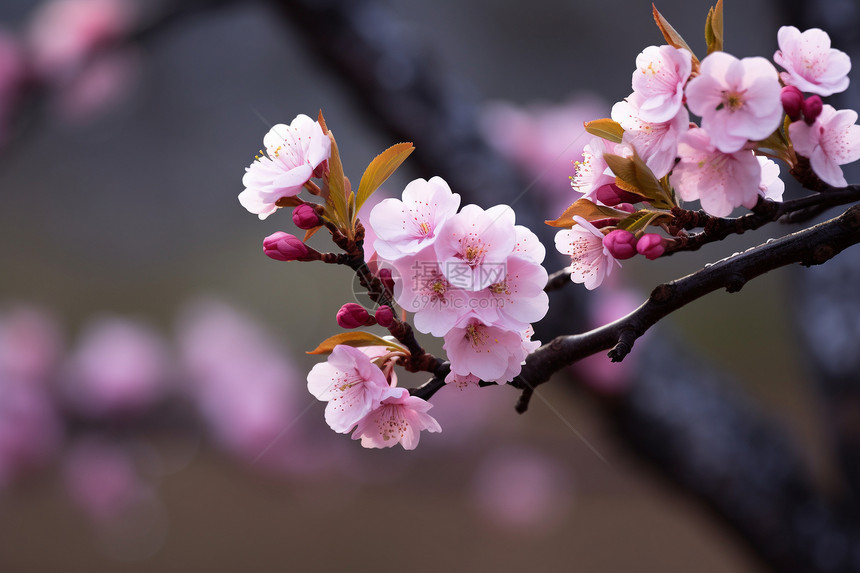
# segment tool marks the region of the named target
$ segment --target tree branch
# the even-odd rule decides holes
[[[559,336],[528,356],[521,373],[512,383],[515,387],[525,390],[546,382],[558,370],[592,354],[612,348],[610,355],[613,361],[620,361],[629,353],[636,339],[665,316],[708,293],[724,288],[731,292],[739,291],[747,281],[777,268],[796,263],[808,266],[825,262],[849,246],[860,242],[860,205],[850,208],[841,215],[825,222],[726,258],[683,278],[660,285],[653,290],[648,300],[633,312],[613,322],[583,334]]]

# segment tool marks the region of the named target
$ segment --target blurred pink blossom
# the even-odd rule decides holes
[[[474,477],[472,488],[474,501],[488,523],[496,527],[526,530],[534,534],[547,531],[564,518],[572,504],[573,496],[572,478],[567,470],[550,457],[538,451],[520,447],[505,447],[491,452],[482,459]]]
[[[302,430],[294,426],[302,418],[296,407],[297,391],[304,384],[286,357],[286,353],[262,327],[250,318],[224,303],[212,300],[191,304],[181,316],[177,328],[177,340],[183,369],[188,379],[185,390],[196,405],[206,425],[217,443],[233,454],[249,461],[258,461],[267,467],[282,467],[288,463],[295,441],[293,437]]]
[[[556,105],[536,104],[522,107],[506,102],[495,102],[486,105],[480,115],[480,128],[485,139],[493,148],[524,171],[531,179],[540,179],[541,188],[552,194],[552,208],[562,209],[573,202],[570,186],[570,177],[575,173],[571,163],[581,158],[585,145],[591,140],[584,127],[584,122],[607,115],[608,106],[596,96],[584,94],[573,97],[567,101]]]
[[[46,80],[64,82],[78,73],[85,63],[102,47],[118,41],[130,31],[137,17],[135,5],[127,0],[52,0],[42,4],[33,16],[27,34],[27,43],[32,56],[35,73]]]
[[[116,317],[103,317],[92,320],[81,334],[76,351],[70,356],[65,379],[61,387],[63,398],[76,411],[92,416],[113,416],[140,412],[153,405],[166,394],[170,366],[168,352],[164,341],[152,328],[137,321]]]
[[[57,450],[61,436],[60,422],[49,393],[45,387],[40,384],[5,378],[0,374],[0,488],[27,471],[46,465]]]
[[[26,73],[22,50],[17,38],[10,33],[0,29],[0,146],[8,139],[9,123],[14,108],[18,101]]]
[[[107,109],[124,99],[130,94],[138,77],[140,64],[140,54],[131,48],[96,56],[83,70],[66,84],[55,94],[53,105],[58,116],[64,121],[70,123],[81,123],[91,120]]]
[[[35,307],[19,306],[10,310],[4,315],[0,315],[0,380],[9,379],[37,385],[44,384],[54,375],[62,350],[62,339],[59,327],[53,317]]]
[[[149,487],[138,474],[133,457],[128,449],[92,438],[77,440],[67,451],[63,464],[63,475],[66,488],[72,500],[93,518],[102,521],[108,521],[119,516],[127,509],[147,496]]]

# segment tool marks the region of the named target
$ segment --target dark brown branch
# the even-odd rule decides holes
[[[528,357],[521,373],[511,384],[524,390],[545,382],[558,370],[592,354],[612,348],[612,360],[620,360],[628,353],[634,341],[662,318],[706,294],[725,288],[731,292],[739,290],[747,281],[777,268],[796,263],[808,266],[825,262],[849,246],[860,242],[860,206],[853,206],[838,217],[774,241],[763,244],[717,262],[681,279],[660,285],[653,290],[648,300],[637,309],[619,320],[583,334],[560,336],[538,349]]]

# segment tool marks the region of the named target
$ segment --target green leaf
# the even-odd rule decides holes
[[[339,228],[345,230],[347,226],[349,211],[347,199],[347,188],[343,168],[338,149],[333,133],[329,130],[328,135],[331,141],[331,154],[329,160],[329,176],[328,180],[329,194],[326,200],[327,205],[331,207],[332,219]]]
[[[355,208],[357,212],[368,198],[384,183],[414,150],[413,144],[409,142],[393,145],[375,157],[370,163],[362,175],[356,196]]]
[[[622,219],[630,215],[626,211],[622,211],[611,207],[602,206],[598,205],[587,199],[581,198],[570,205],[558,219],[552,221],[548,220],[544,222],[549,226],[561,228],[571,228],[578,223],[572,219],[575,216],[580,216],[589,221],[611,218],[612,219]]]
[[[326,354],[331,353],[337,345],[346,345],[354,347],[377,346],[384,346],[392,350],[407,352],[406,348],[397,343],[368,332],[357,331],[355,332],[345,332],[330,337],[325,340],[315,349],[305,353],[313,355]]]
[[[656,6],[652,3],[653,16],[656,23],[668,44],[676,48],[681,48],[686,50],[691,54],[693,71],[697,70],[699,66],[699,61],[693,51],[680,35],[662,15],[656,8]]]
[[[621,125],[609,118],[604,118],[583,123],[585,130],[592,135],[617,143],[621,143],[624,131]]]
[[[616,184],[625,191],[632,192],[644,197],[655,207],[665,209],[670,209],[675,206],[670,193],[655,176],[651,170],[635,151],[631,158],[605,153],[603,157],[609,167],[616,176]]]
[[[630,215],[616,224],[616,228],[626,230],[632,233],[645,229],[650,225],[656,225],[673,220],[674,218],[671,214],[665,211],[656,211],[644,209],[635,212]]]
[[[705,37],[708,48],[707,53],[710,54],[715,51],[722,51],[724,39],[723,32],[723,7],[722,0],[718,0],[716,5],[710,8],[706,21],[705,30]]]

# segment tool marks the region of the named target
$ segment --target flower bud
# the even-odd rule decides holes
[[[796,86],[786,86],[782,89],[780,99],[785,112],[791,121],[795,121],[801,118],[801,112],[804,101],[802,92]]]
[[[279,231],[265,238],[263,242],[263,248],[264,254],[273,259],[281,261],[308,261],[320,259],[320,254],[306,245],[298,238],[290,234]]]
[[[394,324],[394,315],[393,311],[390,306],[384,305],[376,309],[375,316],[376,321],[379,325],[383,327],[388,328]]]
[[[637,240],[634,234],[625,230],[617,229],[608,233],[603,240],[603,245],[615,259],[623,260],[628,259],[636,255],[637,251]]]
[[[663,237],[657,234],[649,233],[641,236],[636,245],[636,251],[650,260],[653,260],[663,255],[665,251],[665,247]]]
[[[370,316],[366,309],[359,304],[355,303],[345,303],[338,312],[336,318],[338,325],[346,329],[352,329],[364,326],[370,326],[376,323],[376,320]]]
[[[387,268],[383,268],[378,271],[378,276],[384,287],[388,293],[394,293],[394,281],[392,275],[391,269]]]
[[[595,198],[606,206],[615,206],[621,203],[635,203],[643,201],[645,199],[639,195],[625,191],[614,184],[606,184],[598,188],[595,193]]]
[[[809,125],[813,124],[815,120],[820,114],[823,108],[823,104],[819,95],[812,95],[803,102],[802,109],[804,117],[804,121]]]
[[[308,204],[301,204],[294,208],[292,215],[292,220],[298,228],[305,230],[313,229],[321,224],[320,218],[317,214],[312,206]]]

